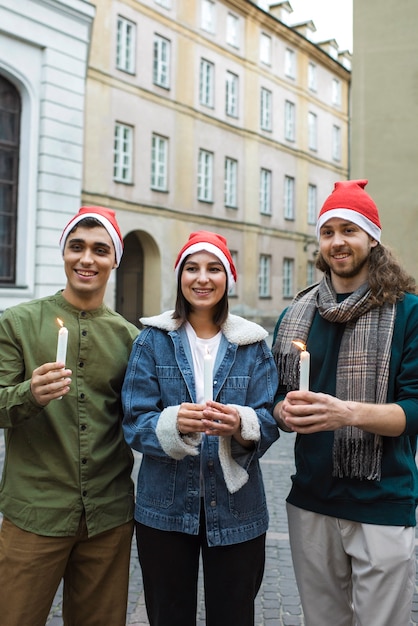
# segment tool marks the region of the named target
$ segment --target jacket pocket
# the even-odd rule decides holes
[[[137,498],[138,502],[142,505],[147,505],[151,507],[164,509],[170,507],[174,501],[177,467],[178,463],[174,459],[158,457],[158,458],[148,455],[142,458],[141,465],[138,477]]]

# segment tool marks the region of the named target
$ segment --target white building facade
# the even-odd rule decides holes
[[[47,295],[63,287],[65,278],[58,245],[59,236],[67,219],[79,209],[81,199],[83,156],[85,83],[92,25],[96,9],[92,4],[83,0],[3,0],[0,4],[0,311],[19,302]]]

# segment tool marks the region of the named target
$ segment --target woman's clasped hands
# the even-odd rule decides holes
[[[177,418],[177,428],[181,434],[185,434],[201,432],[207,435],[226,436],[233,436],[240,433],[241,425],[241,419],[239,413],[235,407],[213,401],[209,401],[204,404],[186,403],[181,403]]]

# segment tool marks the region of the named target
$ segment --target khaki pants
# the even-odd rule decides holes
[[[126,617],[130,554],[133,526],[132,521],[88,539],[84,518],[82,518],[76,537],[45,537],[21,530],[5,518],[0,531],[0,621],[3,626],[44,626],[60,581],[64,578],[63,605],[63,618],[65,626],[126,626]]]
[[[409,626],[415,582],[415,529],[411,527],[388,526],[364,524],[313,513],[288,504],[287,509],[290,541],[295,574],[303,608],[306,626]]]

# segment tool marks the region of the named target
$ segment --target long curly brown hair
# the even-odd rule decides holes
[[[405,271],[390,249],[380,244],[371,249],[370,253],[368,269],[368,280],[371,291],[371,297],[375,306],[380,306],[385,303],[393,303],[402,298],[405,293],[417,293],[417,289],[416,280]],[[329,272],[329,266],[319,252],[316,261],[316,267],[323,272]]]

